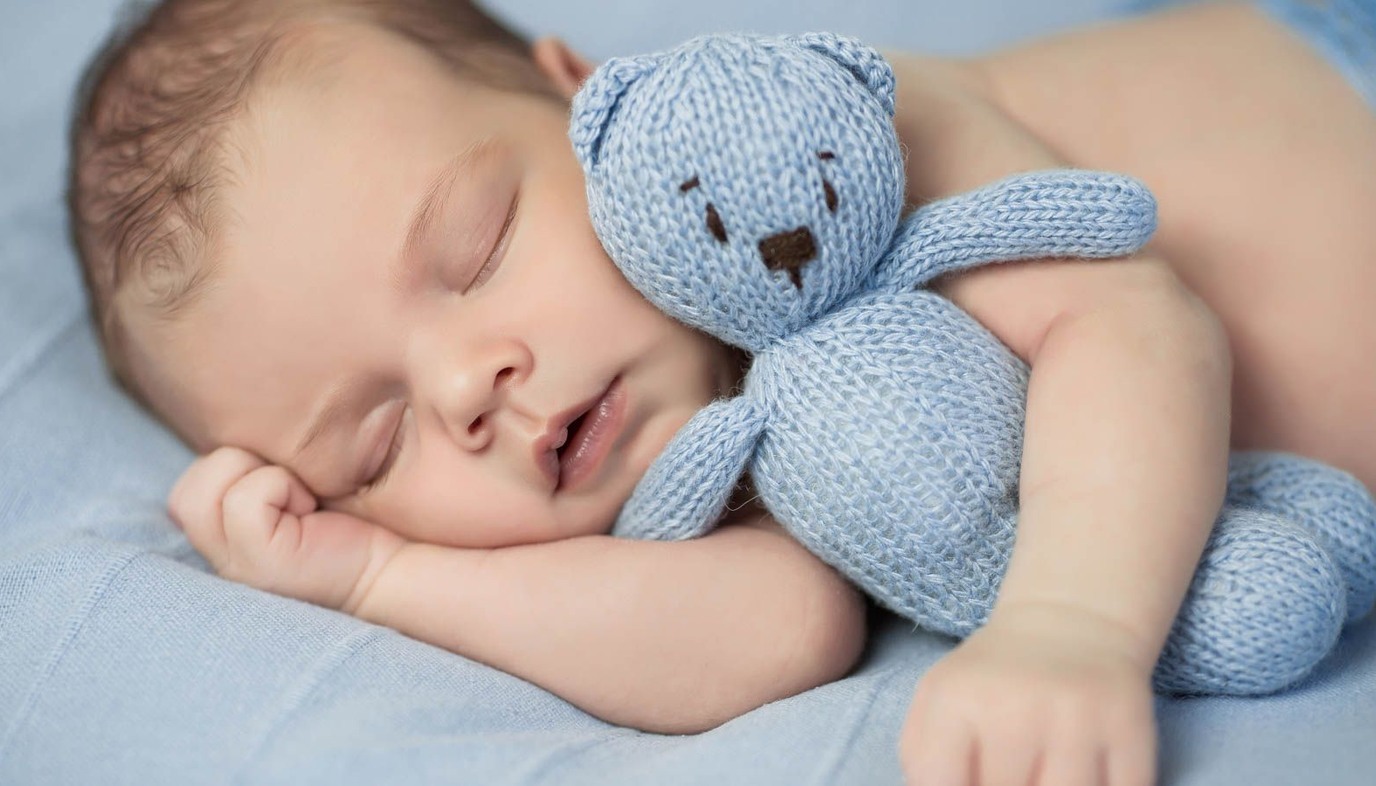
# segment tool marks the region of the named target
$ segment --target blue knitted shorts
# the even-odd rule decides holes
[[[1292,29],[1332,63],[1365,99],[1369,106],[1376,110],[1376,0],[1261,0],[1260,7],[1281,23]]]

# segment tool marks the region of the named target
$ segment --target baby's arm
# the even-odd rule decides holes
[[[353,613],[524,677],[607,721],[660,733],[692,733],[708,729],[761,705],[841,677],[857,659],[864,637],[863,606],[854,591],[774,525],[762,521],[723,528],[704,538],[679,542],[638,541],[596,536],[481,552],[410,543],[398,552]]]
[[[841,677],[856,661],[864,644],[864,604],[853,589],[763,515],[751,515],[702,539],[675,543],[625,540],[599,536],[491,550],[460,549],[409,542],[384,529],[344,513],[316,510],[316,501],[296,477],[241,450],[224,447],[194,462],[171,492],[168,510],[220,575],[260,588],[342,610],[523,677],[610,722],[665,734],[702,731],[766,703]]]
[[[981,269],[941,282],[941,291],[967,310],[1032,365],[1020,486],[1020,518],[1012,560],[989,622],[926,675],[916,694],[903,741],[905,768],[925,783],[1127,783],[1151,783],[1154,769],[1150,676],[1222,501],[1228,447],[1230,362],[1226,338],[1217,320],[1158,257],[1146,252],[1127,260],[1034,262]],[[1015,172],[1065,165],[1060,159],[1000,111],[975,70],[947,62],[897,55],[899,130],[908,149],[909,197],[917,203],[970,188]]]

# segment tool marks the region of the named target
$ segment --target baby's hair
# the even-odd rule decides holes
[[[527,41],[466,0],[170,0],[127,5],[118,26],[87,66],[78,88],[71,129],[67,200],[72,241],[78,255],[106,360],[118,383],[152,409],[130,365],[125,309],[136,308],[156,320],[169,320],[192,304],[209,279],[220,210],[216,194],[227,178],[226,128],[241,114],[250,91],[266,75],[309,64],[312,54],[292,45],[317,22],[356,20],[395,33],[424,47],[461,76],[487,86],[560,99],[557,93],[534,65]]]

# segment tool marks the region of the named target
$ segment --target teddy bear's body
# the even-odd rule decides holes
[[[608,61],[575,98],[571,137],[587,174],[590,210],[600,239],[627,279],[664,312],[753,354],[741,395],[711,403],[681,430],[646,474],[618,520],[617,535],[665,538],[695,537],[711,529],[741,474],[748,472],[767,507],[795,537],[886,606],[930,629],[964,637],[989,615],[1013,545],[1028,368],[984,326],[925,286],[940,275],[1003,260],[1060,256],[1115,257],[1140,248],[1154,229],[1154,204],[1143,186],[1125,177],[1069,170],[1024,175],[902,215],[903,161],[892,123],[894,75],[879,54],[851,40],[827,35],[789,37],[707,36],[664,54]],[[1158,688],[1188,692],[1261,693],[1291,685],[1330,650],[1346,618],[1363,615],[1376,597],[1376,504],[1353,478],[1316,462],[1278,454],[1235,454],[1227,501],[1156,673]]]
[[[1013,542],[1026,369],[1008,349],[946,299],[924,289],[897,293],[867,293],[755,356],[742,395],[765,402],[772,416],[758,443],[750,469],[760,498],[814,553],[846,555],[847,572],[883,604],[929,629],[960,636],[971,633],[990,611]],[[910,557],[893,561],[893,551],[911,549],[925,563],[961,562],[962,571],[923,571]],[[815,407],[779,406],[794,395],[810,397]],[[917,581],[916,575],[941,576],[940,581]],[[915,452],[923,455],[920,463],[908,459]]]

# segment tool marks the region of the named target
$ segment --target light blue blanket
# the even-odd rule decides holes
[[[348,617],[224,582],[211,575],[164,516],[161,500],[191,454],[112,389],[101,368],[65,234],[61,196],[66,110],[78,66],[109,26],[116,0],[13,1],[0,5],[0,784],[156,783],[793,784],[897,784],[900,777],[894,750],[905,707],[918,677],[950,644],[882,617],[869,652],[854,676],[758,710],[698,737],[661,737],[608,726],[522,680]],[[1272,699],[1171,701],[1160,704],[1164,784],[1373,784],[1376,770],[1376,620],[1369,619],[1345,638],[1336,656],[1302,687]],[[771,32],[835,29],[884,45],[951,52],[985,46],[1107,13],[1110,0],[968,0],[964,3],[830,0],[768,8],[726,0],[679,3],[507,1],[499,8],[531,33],[559,32],[593,57],[660,47],[712,28],[751,28]]]

